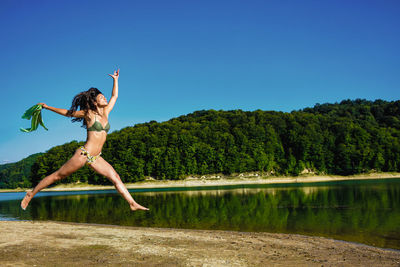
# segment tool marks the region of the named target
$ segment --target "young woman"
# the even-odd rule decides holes
[[[88,90],[80,93],[74,97],[70,110],[51,107],[44,103],[40,103],[44,109],[47,109],[67,117],[74,117],[71,121],[82,121],[83,125],[87,130],[87,139],[85,144],[77,149],[72,157],[62,166],[58,170],[41,180],[37,186],[33,190],[27,191],[26,195],[21,202],[21,208],[25,210],[31,200],[39,191],[53,183],[70,175],[82,167],[86,164],[98,173],[105,176],[113,183],[117,190],[126,200],[129,203],[131,210],[148,210],[148,209],[136,203],[121,180],[118,174],[111,165],[100,156],[102,148],[106,140],[107,134],[110,128],[108,121],[108,116],[114,106],[118,96],[118,88],[119,68],[113,75],[109,74],[114,80],[112,95],[108,104],[106,97],[96,88],[91,88]]]

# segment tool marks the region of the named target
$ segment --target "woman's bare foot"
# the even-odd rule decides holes
[[[141,210],[149,210],[148,208],[144,207],[139,204],[135,202],[136,203],[131,204],[130,207],[132,211]]]
[[[27,191],[25,196],[23,200],[21,202],[21,208],[24,210],[26,210],[26,208],[31,200],[32,198],[32,190],[28,191]]]

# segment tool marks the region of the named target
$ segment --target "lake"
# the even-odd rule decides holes
[[[39,192],[24,212],[20,207],[20,201],[26,193],[0,193],[0,220],[46,220],[131,226],[230,230],[241,231],[291,233],[320,236],[349,241],[358,242],[379,247],[400,249],[400,178],[393,179],[357,180],[315,183],[223,186],[183,188],[172,188],[129,190],[137,202],[150,209],[149,211],[141,211],[131,212],[127,203],[115,190],[58,192]]]

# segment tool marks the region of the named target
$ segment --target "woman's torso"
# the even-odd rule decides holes
[[[94,156],[99,154],[102,150],[102,148],[106,140],[107,134],[107,130],[109,129],[109,125],[107,115],[105,114],[102,116],[98,114],[94,114],[93,112],[89,111],[85,117],[87,128],[87,138],[86,142],[84,146],[88,150],[90,154]]]

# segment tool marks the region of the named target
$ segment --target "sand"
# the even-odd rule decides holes
[[[167,181],[156,180],[150,177],[143,181],[135,183],[127,183],[125,184],[128,189],[158,188],[179,187],[219,186],[230,185],[263,184],[273,184],[296,183],[324,182],[348,180],[384,179],[389,178],[400,178],[400,173],[373,173],[348,176],[306,175],[295,177],[273,176],[263,176],[256,172],[251,173],[240,173],[229,176],[225,176],[220,174],[206,175],[195,177],[190,176],[183,180],[165,180]],[[86,183],[79,183],[75,184],[61,184],[48,188],[43,189],[42,191],[63,191],[86,190],[99,190],[114,189],[114,185],[90,185]],[[0,192],[13,192],[26,191],[27,189],[20,189],[0,189]]]
[[[259,232],[242,232],[230,231],[132,227],[41,221],[0,221],[0,266],[92,266],[96,265],[111,266],[254,266],[400,266],[400,251],[373,247],[362,244],[346,242],[322,237],[316,237],[291,234],[282,234]],[[148,181],[132,184],[127,184],[127,188],[144,188],[194,186],[207,186],[249,184],[299,183],[361,179],[400,178],[399,172],[341,177],[337,176],[270,177],[239,176],[227,178],[207,176],[190,178],[180,181]],[[46,190],[49,191],[110,189],[114,186],[96,186],[83,184],[61,185]]]
[[[42,221],[0,221],[0,266],[92,266],[96,265],[107,266],[284,266],[400,266],[400,251],[377,248],[361,244],[345,242],[321,237],[314,237],[290,234],[284,234],[249,232],[221,231],[133,227],[98,225]]]

